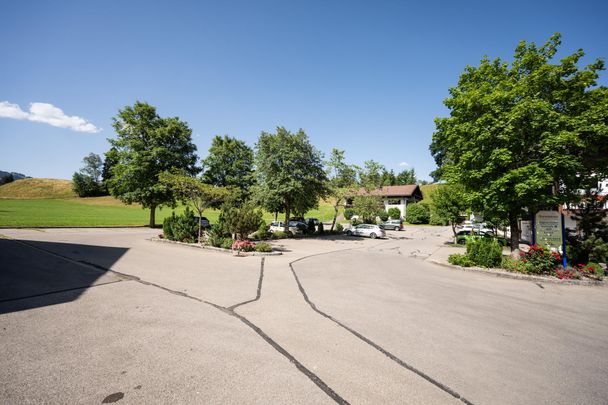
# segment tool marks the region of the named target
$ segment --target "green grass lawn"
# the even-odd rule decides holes
[[[144,226],[148,224],[149,218],[149,209],[143,209],[138,205],[125,205],[110,197],[99,197],[97,198],[42,199],[0,199],[0,226],[98,226]],[[327,203],[321,202],[319,209],[308,212],[306,217],[315,217],[323,221],[330,221],[333,217],[333,207]],[[161,225],[164,218],[171,215],[173,210],[169,208],[164,208],[156,211],[156,223]],[[220,212],[216,210],[208,210],[203,213],[212,223],[216,222]],[[268,223],[274,220],[274,214],[264,212],[264,220]],[[175,211],[180,214],[185,207],[179,206]],[[280,213],[279,220],[283,219]]]

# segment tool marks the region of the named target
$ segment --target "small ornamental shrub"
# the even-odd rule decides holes
[[[288,234],[282,231],[277,231],[272,233],[272,239],[284,239],[288,238]]]
[[[349,208],[348,208],[344,210],[344,216],[346,220],[351,220],[351,219],[355,213],[353,209]]]
[[[272,252],[272,248],[271,245],[265,242],[260,242],[255,245],[255,251],[258,252]]]
[[[229,238],[223,238],[220,246],[219,247],[226,249],[232,249],[233,243],[234,243],[233,239],[228,237]]]
[[[483,267],[489,267],[487,268],[497,267],[502,263],[502,248],[495,239],[482,237],[470,237],[466,243],[466,249],[468,258],[476,265]]]
[[[163,224],[163,230],[164,238],[170,240],[192,243],[196,241],[198,237],[198,226],[194,217],[194,213],[187,207],[183,214],[177,215],[173,212],[171,216],[164,219]]]
[[[256,233],[258,238],[260,239],[264,239],[268,237],[268,226],[267,224],[263,219],[260,224]]]
[[[249,240],[235,240],[231,246],[232,250],[239,251],[250,252],[255,250],[255,243]]]
[[[172,229],[172,225],[176,218],[175,212],[172,212],[172,214],[170,217],[166,217],[163,222],[163,237],[168,240],[174,240],[173,232]]]
[[[580,274],[577,270],[577,269],[569,267],[564,269],[563,266],[560,266],[553,269],[553,274],[559,279],[579,279],[581,278]]]
[[[377,215],[380,219],[380,220],[384,222],[388,220],[389,218],[389,213],[383,210],[379,210],[381,211],[378,211]]]
[[[448,258],[448,262],[451,264],[460,266],[465,267],[469,267],[474,265],[475,263],[472,262],[466,254],[450,254]]]
[[[318,229],[318,234],[321,235],[324,233],[324,227],[322,222],[319,222]]]
[[[520,254],[522,262],[527,264],[527,269],[529,273],[536,274],[551,274],[555,268],[561,264],[561,255],[556,252],[552,252],[546,248],[535,244],[535,245],[530,246],[528,252],[521,252]]]
[[[388,214],[391,219],[400,219],[401,217],[401,212],[398,208],[394,207],[390,208],[389,207]]]
[[[406,215],[406,221],[411,224],[428,224],[430,217],[430,213],[428,205],[420,203],[414,203],[416,204],[411,204],[407,206]]]
[[[335,231],[339,233],[342,233],[344,229],[344,227],[339,223],[337,223],[335,227]]]
[[[602,267],[596,263],[590,262],[585,265],[581,264],[574,266],[582,276],[590,278],[602,279],[604,275],[604,271]]]

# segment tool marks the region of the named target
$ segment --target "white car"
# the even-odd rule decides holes
[[[294,235],[298,235],[303,233],[303,229],[305,229],[306,225],[300,222],[296,221],[289,221],[288,228],[290,233]],[[279,232],[284,232],[284,221],[273,221],[270,225],[268,230],[270,233]]]
[[[386,237],[386,232],[381,227],[377,225],[367,224],[361,224],[354,227],[347,229],[346,232],[347,235],[360,236],[366,236],[374,239],[378,237],[382,238]]]

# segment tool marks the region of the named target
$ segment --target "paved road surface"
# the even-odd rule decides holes
[[[605,404],[608,397],[608,288],[538,284],[446,269],[426,260],[446,250],[440,248],[451,232],[447,229],[420,227],[392,233],[387,241],[343,237],[279,242],[285,254],[279,257],[241,257],[148,241],[156,232],[144,229],[102,230],[1,230],[9,239],[0,239],[0,403],[255,403],[271,403],[528,404]]]

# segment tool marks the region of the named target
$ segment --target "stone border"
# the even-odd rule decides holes
[[[165,243],[178,245],[185,246],[193,248],[201,249],[210,250],[227,254],[234,255],[232,251],[222,248],[182,242],[177,241],[173,241],[156,237],[153,237],[147,240],[155,242]],[[274,251],[272,252],[241,252],[238,256],[244,257],[247,256],[278,256],[284,254],[279,251]]]
[[[580,279],[582,280],[570,279],[566,280],[549,277],[530,275],[519,273],[508,272],[500,269],[492,269],[477,267],[464,267],[447,263],[432,259],[426,261],[451,269],[485,274],[505,278],[529,281],[555,284],[562,285],[601,286],[599,287],[604,287],[608,285],[605,280],[590,280]]]

